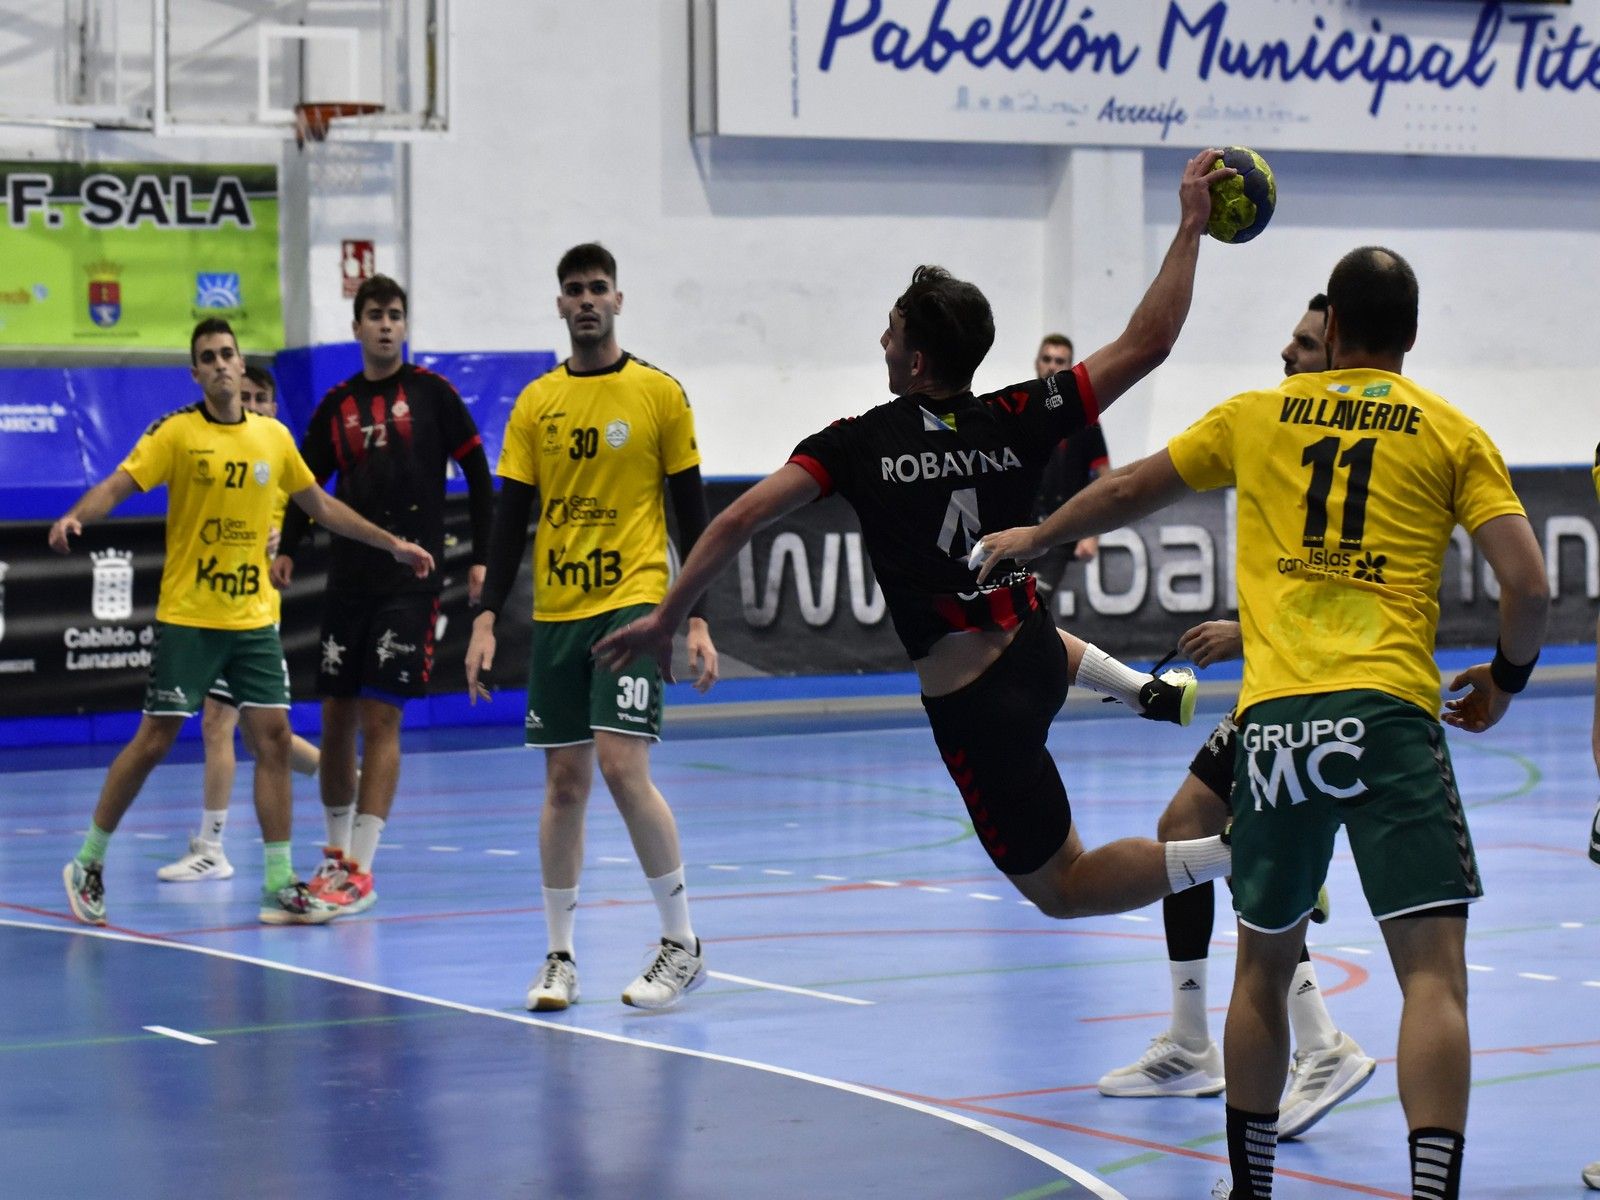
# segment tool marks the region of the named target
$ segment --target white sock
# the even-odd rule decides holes
[[[1208,959],[1199,959],[1189,962],[1169,961],[1172,983],[1172,1014],[1170,1034],[1174,1040],[1192,1050],[1202,1051],[1210,1044],[1206,994]]]
[[[1207,881],[1228,875],[1231,867],[1231,848],[1218,836],[1163,843],[1168,879],[1174,893]]]
[[[346,855],[349,851],[355,805],[351,804],[336,806],[323,806],[327,836],[325,844],[327,848],[337,850]]]
[[[579,888],[575,886],[567,889],[542,888],[548,942],[547,953],[563,953],[573,957],[573,936]]]
[[[1150,681],[1150,675],[1136,671],[1091,644],[1086,644],[1073,684],[1116,699],[1138,712],[1142,710],[1138,698],[1141,687]]]
[[[660,915],[663,936],[691,951],[695,950],[697,943],[690,922],[683,866],[663,876],[647,879]]]
[[[372,873],[378,843],[386,821],[372,814],[358,814],[354,819],[350,840],[350,849],[346,857],[365,873]]]
[[[1323,1050],[1331,1048],[1339,1041],[1340,1033],[1328,1013],[1311,961],[1301,961],[1296,966],[1289,992],[1289,1016],[1297,1051]]]
[[[203,813],[203,817],[199,835],[200,840],[215,845],[220,845],[227,820],[228,809],[214,810],[205,809]]]

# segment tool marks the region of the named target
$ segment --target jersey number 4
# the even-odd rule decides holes
[[[952,493],[938,538],[939,548],[947,555],[966,557],[981,536],[982,531],[978,511],[978,497],[976,488],[963,488]],[[958,533],[963,541],[959,546],[956,541]]]
[[[1302,456],[1302,465],[1312,467],[1311,479],[1305,495],[1306,515],[1303,536],[1303,546],[1322,548],[1327,531],[1327,506],[1336,467],[1348,468],[1348,482],[1341,523],[1339,547],[1346,550],[1356,549],[1362,546],[1369,487],[1377,438],[1363,438],[1341,453],[1342,443],[1338,437],[1328,436],[1306,447]]]

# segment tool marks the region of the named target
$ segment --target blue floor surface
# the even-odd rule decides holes
[[[226,842],[239,874],[224,883],[158,884],[154,868],[181,853],[199,815],[200,767],[192,762],[160,767],[111,845],[106,876],[112,930],[136,940],[98,939],[67,920],[59,873],[84,830],[104,768],[68,763],[0,774],[0,954],[10,999],[0,1018],[0,1195],[297,1196],[337,1173],[360,1195],[597,1197],[740,1196],[1203,1197],[1226,1170],[1221,1099],[1112,1100],[1094,1089],[1102,1072],[1131,1061],[1165,1025],[1169,982],[1158,907],[1120,916],[1053,923],[1019,899],[982,853],[924,727],[672,741],[669,722],[655,777],[678,815],[697,927],[713,977],[673,1011],[645,1014],[618,1001],[657,936],[656,916],[619,817],[596,782],[576,938],[584,1002],[538,1023],[522,1011],[524,989],[545,948],[535,845],[542,757],[513,745],[515,730],[417,740],[376,866],[380,901],[368,914],[321,928],[264,928],[254,921],[261,858],[242,776]],[[1475,1075],[1463,1196],[1506,1199],[1586,1196],[1578,1171],[1600,1151],[1600,875],[1584,854],[1596,789],[1587,698],[1551,695],[1521,699],[1494,732],[1449,737],[1489,893],[1469,923]],[[1393,1065],[1399,994],[1342,841],[1332,869],[1333,921],[1313,931],[1313,956],[1334,1017],[1380,1064],[1367,1088],[1280,1154],[1279,1197],[1409,1196],[1406,1149]],[[1086,843],[1149,832],[1216,714],[1185,731],[1081,710],[1055,727],[1052,741]],[[1217,1037],[1233,969],[1231,923],[1221,902],[1208,986]],[[313,785],[297,779],[297,866],[309,873],[322,827]],[[145,1030],[151,1024],[214,1041],[204,1046]],[[894,1097],[971,1122],[959,1126]]]

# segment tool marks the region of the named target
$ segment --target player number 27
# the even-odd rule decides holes
[[[1311,478],[1305,497],[1306,515],[1303,536],[1303,546],[1322,548],[1327,530],[1327,506],[1336,467],[1348,468],[1347,488],[1341,523],[1339,545],[1342,550],[1357,549],[1362,545],[1369,487],[1377,438],[1362,438],[1345,450],[1339,438],[1330,435],[1307,446],[1302,454],[1302,465],[1312,467]]]

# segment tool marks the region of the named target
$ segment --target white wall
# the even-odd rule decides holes
[[[1065,326],[1084,352],[1115,335],[1170,239],[1181,150],[1094,152],[1122,185],[1127,155],[1143,158],[1143,192],[1082,212],[1085,173],[1069,170],[1075,152],[1040,148],[878,143],[695,141],[688,136],[688,25],[683,0],[592,0],[582,5],[484,0],[457,8],[455,140],[413,151],[411,245],[416,342],[434,349],[566,347],[554,313],[554,261],[570,243],[599,237],[619,256],[624,345],[681,377],[695,401],[708,472],[722,475],[770,471],[812,428],[885,399],[877,341],[888,307],[917,262],[937,261],[981,284],[995,305],[999,336],[979,384],[1026,376],[1039,332]],[[1379,241],[1410,257],[1422,282],[1421,336],[1408,367],[1487,426],[1514,463],[1586,461],[1600,430],[1591,400],[1600,377],[1590,352],[1600,254],[1600,166],[1302,153],[1274,155],[1281,200],[1273,228],[1251,245],[1205,245],[1193,313],[1177,351],[1148,387],[1106,418],[1117,459],[1149,451],[1219,398],[1278,377],[1278,350],[1336,258],[1354,245]],[[1131,219],[1144,261],[1125,261]]]

